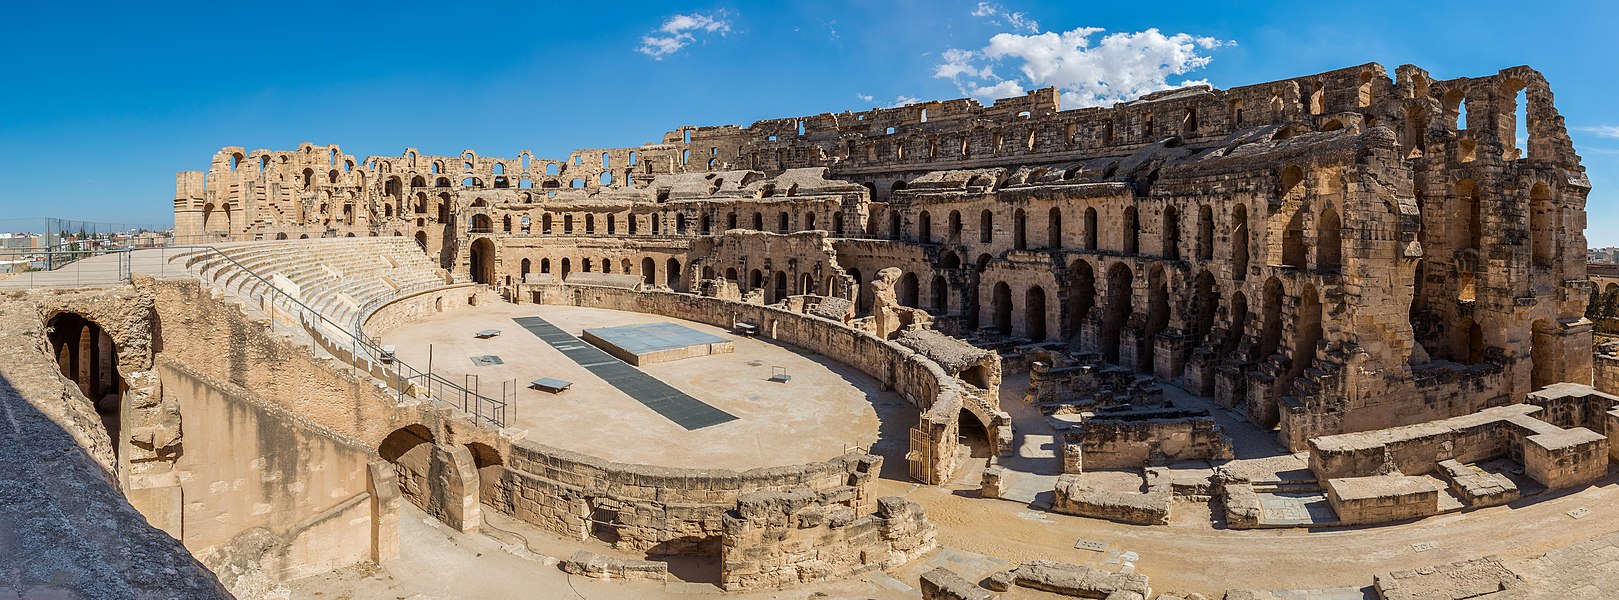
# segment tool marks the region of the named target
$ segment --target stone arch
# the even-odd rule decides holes
[[[1529,204],[1532,265],[1536,267],[1553,267],[1555,262],[1559,221],[1549,188],[1546,184],[1538,182],[1531,187]]]
[[[1171,309],[1168,292],[1168,274],[1162,264],[1156,264],[1149,270],[1148,285],[1148,308],[1143,337],[1142,347],[1144,354],[1137,361],[1141,371],[1152,373],[1156,366],[1154,346],[1156,338],[1166,330],[1171,318]]]
[[[924,244],[932,242],[931,217],[929,211],[923,210],[918,213],[917,218],[917,241]]]
[[[1215,289],[1215,282],[1212,273],[1205,269],[1199,272],[1193,284],[1192,309],[1193,317],[1190,323],[1189,333],[1191,337],[1190,342],[1195,345],[1203,344],[1213,327],[1218,304],[1218,293]]]
[[[1337,211],[1331,206],[1326,206],[1322,210],[1316,224],[1316,254],[1315,267],[1317,271],[1325,273],[1337,273],[1341,267],[1342,257],[1342,243],[1341,238],[1343,226]]]
[[[666,273],[665,271],[666,285],[671,289],[677,291],[683,291],[681,264],[678,259],[672,257],[666,260]]]
[[[495,281],[495,271],[494,264],[496,260],[496,251],[494,245],[488,237],[481,237],[471,243],[470,252],[470,275],[475,283],[490,285]]]
[[[504,461],[500,454],[492,446],[479,442],[470,442],[465,445],[471,455],[474,467],[478,474],[478,482],[479,498],[482,503],[496,504],[500,495],[500,485],[505,473]]]
[[[1087,207],[1084,212],[1083,221],[1084,249],[1094,251],[1098,249],[1098,215],[1095,207]]]
[[[1167,206],[1164,210],[1162,216],[1162,255],[1170,260],[1180,260],[1180,231],[1178,210],[1173,206]]]
[[[1066,299],[1068,304],[1068,329],[1067,336],[1071,347],[1079,346],[1084,321],[1094,307],[1096,299],[1095,276],[1093,268],[1088,261],[1076,259],[1070,266],[1067,281]]]
[[[1027,237],[1026,233],[1027,225],[1027,218],[1026,213],[1023,208],[1019,208],[1014,211],[1013,222],[1013,250],[1027,250]]]
[[[1026,337],[1035,342],[1041,342],[1047,340],[1046,292],[1041,286],[1035,285],[1026,290],[1024,307],[1025,327]]]
[[[1451,213],[1455,220],[1456,225],[1452,230],[1456,240],[1456,248],[1478,250],[1482,249],[1483,223],[1477,185],[1472,179],[1461,179],[1455,186],[1455,205]]]
[[[119,350],[113,337],[98,323],[80,314],[72,312],[57,312],[47,320],[47,339],[62,375],[75,383],[82,395],[89,400],[108,437],[115,460],[120,454],[120,449],[123,397],[128,387],[119,370],[118,360]]]
[[[910,272],[906,272],[899,279],[896,284],[896,297],[899,304],[903,306],[914,308],[919,308],[919,280],[915,273]]]
[[[1242,281],[1246,279],[1247,270],[1249,259],[1249,231],[1246,206],[1238,204],[1233,210],[1231,234],[1232,245],[1231,278],[1235,281]]]
[[[1108,302],[1103,314],[1099,339],[1099,345],[1105,359],[1116,364],[1119,362],[1122,330],[1132,311],[1132,293],[1133,275],[1129,266],[1122,262],[1116,262],[1108,270],[1107,290]]]
[[[1046,247],[1052,249],[1059,249],[1064,247],[1062,221],[1062,212],[1060,207],[1053,206],[1048,210],[1047,231],[1047,240]]]
[[[378,455],[391,464],[395,470],[401,494],[414,504],[427,510],[430,502],[430,475],[434,437],[427,428],[419,424],[413,424],[394,430],[378,446]]]
[[[1196,255],[1199,260],[1212,260],[1214,251],[1214,230],[1213,211],[1209,205],[1205,204],[1199,207],[1197,231],[1197,250]]]
[[[980,231],[980,242],[985,244],[992,243],[993,239],[993,215],[990,210],[986,209],[981,212],[979,229]]]
[[[992,306],[994,313],[994,329],[1003,336],[1010,336],[1012,331],[1012,314],[1013,310],[1010,286],[1004,282],[999,282],[993,287]]]
[[[643,257],[641,265],[641,273],[644,285],[650,287],[657,285],[656,272],[656,260],[651,257]]]
[[[1261,336],[1258,345],[1254,347],[1254,353],[1250,356],[1250,360],[1256,361],[1264,359],[1274,353],[1279,346],[1282,336],[1282,314],[1283,292],[1281,282],[1275,277],[1271,277],[1265,282],[1263,291],[1262,320]]]
[[[949,292],[947,280],[941,275],[935,274],[930,285],[931,303],[931,311],[936,314],[946,314],[948,311],[948,297]]]

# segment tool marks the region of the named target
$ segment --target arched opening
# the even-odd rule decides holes
[[[1098,249],[1098,215],[1095,207],[1088,207],[1084,212],[1084,221],[1083,225],[1084,231],[1084,249],[1094,251]]]
[[[1295,339],[1291,354],[1289,368],[1286,377],[1278,380],[1272,397],[1278,399],[1288,394],[1295,381],[1313,366],[1318,352],[1318,346],[1323,337],[1322,318],[1322,307],[1315,289],[1312,285],[1306,285],[1299,298],[1298,310],[1294,328]],[[1273,408],[1264,412],[1265,417],[1260,424],[1266,427],[1274,427],[1279,421],[1279,409]]]
[[[809,273],[803,273],[800,278],[798,293],[800,295],[812,295],[817,292],[813,275]]]
[[[126,387],[117,366],[118,349],[112,337],[98,324],[76,313],[62,312],[51,317],[47,323],[47,339],[63,376],[73,381],[85,398],[89,400],[98,416],[111,444],[115,458],[120,454],[122,398]]]
[[[551,274],[551,262],[549,258],[542,258],[540,264],[540,272],[544,274]]]
[[[1163,215],[1162,248],[1163,255],[1170,260],[1178,260],[1180,256],[1179,248],[1180,244],[1180,232],[1178,211],[1174,206],[1164,208]]]
[[[1296,268],[1304,268],[1307,254],[1307,247],[1304,237],[1304,216],[1305,212],[1301,207],[1293,211],[1287,222],[1282,241],[1281,266]]]
[[[1060,208],[1054,206],[1048,210],[1047,239],[1046,247],[1050,249],[1063,249],[1062,213]]]
[[[949,241],[954,242],[958,242],[963,228],[961,213],[957,210],[953,210],[948,214],[947,233]]]
[[[902,221],[900,213],[891,207],[888,209],[889,215],[889,225],[888,238],[897,240],[902,238]]]
[[[1456,184],[1456,205],[1451,214],[1456,217],[1454,230],[1459,248],[1466,249],[1480,250],[1483,232],[1482,219],[1476,183],[1470,179],[1463,179]]]
[[[1139,251],[1139,225],[1138,212],[1135,206],[1126,207],[1124,214],[1122,251],[1127,254],[1137,254]]]
[[[787,274],[783,271],[778,271],[774,274],[773,297],[769,300],[772,304],[780,302],[787,298],[788,293],[787,280]]]
[[[495,503],[499,494],[500,484],[505,472],[502,456],[493,448],[480,442],[472,442],[465,445],[472,457],[474,466],[478,473],[479,501],[486,503]]]
[[[806,212],[804,215],[804,230],[811,231],[817,230],[816,214],[813,212]]]
[[[783,234],[789,233],[791,228],[790,225],[790,215],[786,212],[781,212],[778,216],[777,232]]]
[[[919,213],[917,217],[917,238],[920,243],[931,243],[931,218],[929,213],[924,210]]]
[[[1531,369],[1531,390],[1537,390],[1562,380],[1559,365],[1560,353],[1556,326],[1548,319],[1541,319],[1532,323]]]
[[[1249,232],[1246,205],[1237,205],[1233,210],[1231,236],[1232,243],[1231,278],[1235,281],[1242,281],[1246,279],[1249,259]]]
[[[1021,208],[1017,208],[1014,213],[1013,232],[1013,250],[1027,250],[1026,231],[1026,212]]]
[[[986,209],[982,211],[980,219],[980,242],[986,244],[993,242],[993,216],[991,211]]]
[[[1214,245],[1214,228],[1212,210],[1208,205],[1200,205],[1197,230],[1197,259],[1202,260],[1212,260]]]
[[[1068,330],[1067,335],[1070,347],[1076,348],[1080,346],[1083,325],[1095,303],[1095,279],[1094,272],[1090,264],[1083,260],[1076,260],[1069,268],[1066,298],[1068,305]]]
[[[527,258],[521,259],[520,268],[520,282],[527,283],[528,276],[531,271],[531,260]]]
[[[711,217],[707,214],[703,214],[699,220],[699,231],[701,235],[710,235],[711,231]]]
[[[914,273],[906,272],[899,279],[896,286],[896,299],[900,305],[913,308],[919,308],[919,279]]]
[[[1276,351],[1280,343],[1282,335],[1282,313],[1283,293],[1280,281],[1273,277],[1266,281],[1263,292],[1263,307],[1262,326],[1260,342],[1254,349],[1254,353],[1250,357],[1251,362],[1265,359]]]
[[[1105,360],[1117,364],[1120,360],[1120,352],[1122,328],[1132,311],[1132,289],[1133,275],[1129,267],[1122,263],[1116,263],[1109,269],[1107,286],[1108,300],[1107,306],[1103,314],[1099,342]]]
[[[1532,186],[1530,194],[1530,233],[1532,244],[1532,264],[1537,267],[1553,267],[1556,255],[1557,223],[1555,217],[1555,210],[1549,188],[1543,183],[1537,183]]]
[[[1046,293],[1041,286],[1032,286],[1026,291],[1025,306],[1025,331],[1027,336],[1031,341],[1038,342],[1045,341],[1047,337]]]
[[[427,243],[427,235],[425,231],[419,231],[415,233],[414,238],[417,244],[424,252],[428,252]]]
[[[1161,265],[1155,265],[1149,273],[1148,313],[1141,345],[1144,355],[1138,358],[1137,362],[1143,372],[1152,373],[1156,365],[1154,347],[1156,338],[1166,330],[1170,319],[1170,308],[1167,285],[1167,274]]]
[[[641,272],[643,278],[643,282],[647,287],[651,287],[657,285],[656,272],[656,261],[650,257],[646,257],[642,259]]]
[[[1214,276],[1207,270],[1202,270],[1195,280],[1193,288],[1193,318],[1190,324],[1190,342],[1194,345],[1201,345],[1206,339],[1214,324],[1218,300],[1214,287]]]
[[[1246,329],[1249,317],[1246,296],[1241,291],[1233,292],[1230,304],[1230,324],[1226,332],[1226,336],[1220,347],[1220,356],[1225,357],[1234,357],[1246,334]]]
[[[431,483],[429,479],[434,438],[430,431],[417,423],[393,431],[379,444],[378,453],[381,458],[392,464],[395,470],[401,494],[414,504],[426,508],[431,500]]]
[[[560,265],[560,274],[564,282],[566,281],[572,270],[572,263],[570,258],[562,258]]]
[[[959,269],[961,265],[961,260],[958,254],[952,251],[948,251],[943,254],[940,265],[942,269],[951,270]]]
[[[1470,317],[1464,316],[1457,322],[1454,341],[1458,348],[1452,353],[1456,360],[1464,364],[1470,365],[1477,364],[1483,361],[1486,349],[1483,330],[1480,324]]]
[[[682,279],[681,264],[676,258],[670,257],[666,262],[666,285],[671,289],[678,291],[685,291],[681,283]]]
[[[495,281],[494,268],[495,249],[489,238],[485,237],[475,240],[472,244],[470,250],[470,275],[475,283],[489,285]]]
[[[974,460],[989,459],[993,453],[993,447],[990,443],[987,430],[977,417],[967,410],[962,408],[958,416],[958,443],[966,447],[969,456]]]
[[[469,221],[469,231],[473,233],[489,233],[493,231],[490,216],[483,214],[473,214]]]
[[[1012,332],[1012,299],[1009,285],[1004,282],[998,282],[993,289],[992,307],[994,312],[994,324],[996,332],[1003,336],[1010,336]]]
[[[1342,249],[1341,242],[1342,224],[1337,212],[1329,206],[1322,210],[1317,222],[1316,268],[1319,272],[1328,273],[1336,273],[1340,270]]]
[[[679,235],[687,235],[687,220],[684,212],[675,214],[676,234]]]
[[[752,219],[751,229],[758,231],[763,231],[763,217],[761,212],[754,212]]]
[[[932,280],[930,288],[931,296],[931,311],[936,314],[944,314],[948,312],[948,284],[945,278],[941,275],[935,275]]]

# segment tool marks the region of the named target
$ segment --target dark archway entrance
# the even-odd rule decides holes
[[[494,272],[494,258],[495,252],[493,244],[488,238],[479,238],[472,243],[470,250],[470,273],[474,282],[487,285],[493,283],[495,279]]]
[[[111,442],[115,457],[119,455],[122,401],[125,385],[117,369],[117,348],[111,337],[97,324],[77,314],[64,312],[54,316],[47,322],[48,330],[47,338],[62,374],[77,384],[78,389],[92,404]]]

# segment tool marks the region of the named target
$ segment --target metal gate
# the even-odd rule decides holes
[[[910,478],[924,484],[933,484],[932,475],[933,471],[932,466],[931,440],[926,430],[920,426],[910,429],[909,436],[910,441],[909,450],[906,456],[908,463]]]

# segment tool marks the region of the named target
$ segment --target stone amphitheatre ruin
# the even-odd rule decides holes
[[[27,597],[269,597],[376,582],[377,597],[440,597],[413,584],[428,539],[493,540],[546,587],[534,597],[659,597],[698,589],[833,597],[1350,598],[1521,598],[1619,598],[1601,571],[1619,552],[1619,506],[1605,505],[1619,399],[1593,389],[1584,232],[1588,182],[1545,78],[1526,66],[1474,78],[1435,80],[1419,67],[1368,65],[1226,90],[1185,86],[1105,108],[1061,110],[1052,88],[986,105],[967,99],[672,131],[641,147],[580,149],[563,159],[405,153],[364,159],[308,142],[291,151],[222,148],[205,171],[177,174],[174,247],[135,252],[129,277],[109,285],[7,292],[1,372],[12,446],[42,449],[0,458],[0,549],[11,539],[33,556],[0,578],[0,591]],[[432,576],[465,585],[530,575],[463,561]],[[665,333],[688,340],[640,352],[630,348]]]

